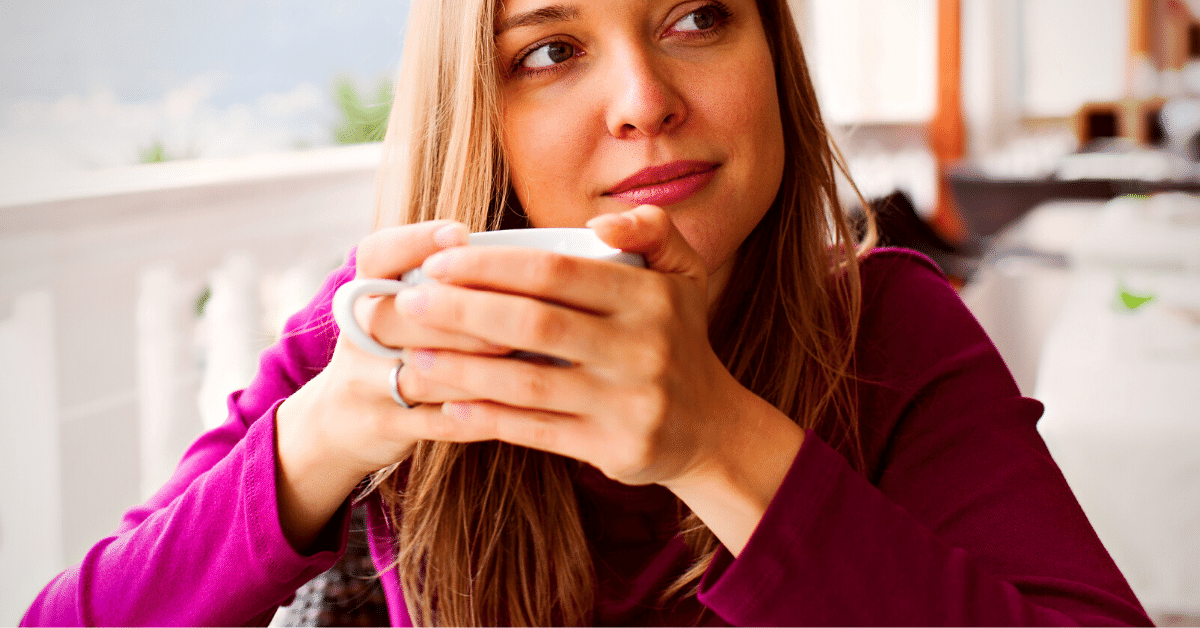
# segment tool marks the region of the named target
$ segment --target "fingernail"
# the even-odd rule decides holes
[[[435,231],[433,238],[435,243],[440,247],[445,248],[466,245],[468,241],[468,232],[464,225],[458,223],[454,223],[442,227]]]
[[[451,254],[444,252],[440,252],[432,255],[425,260],[422,266],[425,274],[430,277],[435,278],[443,276],[447,273],[451,259]]]
[[[428,306],[428,297],[424,291],[414,288],[406,288],[397,293],[396,300],[401,311],[413,315],[423,315],[427,312]]]
[[[443,413],[456,419],[464,421],[469,419],[471,415],[471,405],[466,403],[458,402],[445,402],[442,407]]]
[[[434,364],[435,356],[432,351],[421,349],[418,349],[409,351],[408,359],[405,363],[406,366],[411,366],[422,372],[427,372],[431,370]]]

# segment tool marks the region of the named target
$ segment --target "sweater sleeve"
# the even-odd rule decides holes
[[[914,254],[886,250],[870,256],[863,264],[864,306],[856,355],[860,426],[867,469],[860,473],[812,430],[747,546],[736,559],[722,548],[700,583],[700,601],[732,625],[1150,625],[1148,617],[1090,526],[1036,430],[1041,403],[1021,397],[998,352],[937,268]]]
[[[337,333],[328,309],[333,290],[354,276],[353,256],[347,264],[330,275],[312,303],[289,319],[281,340],[263,353],[255,379],[247,388],[230,396],[228,421],[201,436],[184,455],[171,478],[149,501],[128,511],[113,535],[98,542],[80,563],[61,573],[44,588],[22,620],[22,625],[224,625],[265,624],[279,605],[287,601],[301,585],[332,566],[346,545],[350,510],[345,504],[308,556],[297,553],[282,534],[277,507],[276,484],[275,411],[281,401],[322,370],[330,359]]]

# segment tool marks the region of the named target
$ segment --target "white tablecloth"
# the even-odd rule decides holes
[[[1162,264],[1136,265],[1127,256],[1123,264],[1085,262],[1075,267],[1061,312],[1048,333],[1040,359],[1035,395],[1047,406],[1039,430],[1100,537],[1148,610],[1200,613],[1200,319],[1200,272],[1166,270]],[[1105,250],[1099,239],[1119,237],[1120,231],[1106,229],[1081,236],[1080,247],[1089,252]],[[1154,300],[1132,311],[1118,305],[1121,288],[1135,294],[1154,295]],[[1191,261],[1193,250],[1185,250],[1176,259]],[[1115,216],[1100,225],[1119,224]],[[1194,248],[1200,253],[1200,234]]]

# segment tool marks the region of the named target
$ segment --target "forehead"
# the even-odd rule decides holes
[[[566,22],[597,17],[610,17],[622,12],[633,13],[665,8],[684,2],[686,0],[497,0],[495,18],[494,33],[498,36],[508,30],[515,28],[559,22]],[[755,1],[744,3],[757,8],[759,3]],[[737,0],[733,0],[732,4],[743,4]]]
[[[568,21],[580,19],[611,16],[624,12],[632,13],[670,6],[681,3],[687,0],[498,0],[496,8],[496,34],[517,26],[544,23],[550,21]]]

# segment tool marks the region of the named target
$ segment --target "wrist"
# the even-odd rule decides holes
[[[718,446],[705,462],[681,477],[663,484],[674,493],[701,519],[732,554],[736,557],[746,545],[789,471],[803,443],[806,434],[795,422],[761,398],[743,388],[734,405],[736,412],[729,414],[717,440]]]
[[[336,419],[336,407],[328,407],[329,392],[321,386],[322,375],[318,376],[281,403],[276,412],[276,444],[279,463],[284,470],[298,478],[309,476],[328,478],[332,481],[342,484],[353,482],[353,486],[372,470],[367,463],[361,462],[344,447],[340,447],[339,435],[330,433],[329,425],[339,423]]]
[[[309,391],[302,390],[280,403],[275,414],[276,442],[276,491],[280,523],[283,533],[295,550],[305,552],[368,472],[347,464],[344,458],[340,459],[321,436],[317,414],[320,410]]]

